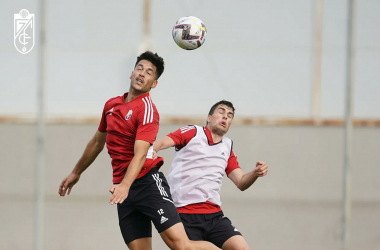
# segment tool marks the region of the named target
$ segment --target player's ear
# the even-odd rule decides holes
[[[211,115],[208,115],[207,119],[207,123],[210,123],[211,119]]]
[[[158,82],[158,80],[154,80],[154,82],[152,84],[151,88],[155,88],[157,86]]]
[[[130,77],[131,80],[132,78],[133,72],[132,70]]]

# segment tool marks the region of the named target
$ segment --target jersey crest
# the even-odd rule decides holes
[[[125,117],[125,120],[129,120],[131,118],[133,111],[131,110],[130,109]]]

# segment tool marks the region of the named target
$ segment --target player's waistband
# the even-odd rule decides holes
[[[150,176],[152,174],[158,173],[159,171],[158,172],[158,168],[157,166],[154,166],[145,174],[141,178],[135,179],[136,180],[132,183],[135,183],[137,181],[144,180],[146,177],[147,179],[148,174]],[[114,183],[112,184],[117,185],[121,183],[122,182],[117,182],[119,183]]]

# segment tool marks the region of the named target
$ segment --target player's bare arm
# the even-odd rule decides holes
[[[121,203],[127,198],[129,191],[130,187],[140,172],[145,162],[148,151],[151,144],[148,142],[140,140],[136,140],[134,147],[134,156],[127,169],[127,171],[121,183],[111,187],[110,191],[112,195],[109,201],[112,205],[114,204]]]
[[[171,147],[172,147],[176,144],[175,143],[170,137],[166,136],[156,141],[155,142],[153,148],[154,151],[157,152],[160,150],[165,149]]]
[[[260,177],[262,177],[266,175],[268,171],[268,167],[266,163],[261,161],[257,161],[256,165],[255,169],[254,169],[248,173],[244,174],[244,172],[239,168],[236,169],[231,172],[228,176],[241,191],[243,191],[247,189]]]
[[[66,177],[62,182],[59,187],[59,192],[58,192],[60,196],[65,196],[66,192],[69,195],[73,187],[79,180],[80,176],[92,163],[103,149],[106,142],[107,133],[104,133],[97,131],[93,137],[87,145],[83,154],[74,168],[71,174]]]

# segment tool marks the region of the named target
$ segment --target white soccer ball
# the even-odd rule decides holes
[[[179,19],[176,23],[173,28],[172,33],[173,38],[177,45],[183,49],[189,50],[193,50],[198,48],[204,43],[207,32],[206,28],[204,24],[201,20],[196,17],[192,16],[184,17]]]

